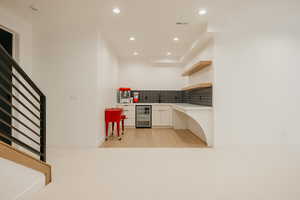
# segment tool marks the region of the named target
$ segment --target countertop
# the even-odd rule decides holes
[[[117,104],[119,105],[126,106],[143,105],[166,105],[171,106],[175,109],[183,111],[194,110],[209,110],[213,109],[213,107],[197,105],[193,104],[181,103],[136,103],[132,104]]]
[[[124,104],[118,103],[117,105],[127,106],[142,105],[172,105],[172,103],[136,103]]]
[[[171,104],[174,109],[179,109],[187,111],[188,110],[209,110],[213,109],[213,107],[205,106],[197,105],[193,104],[181,103],[177,103],[175,104]]]

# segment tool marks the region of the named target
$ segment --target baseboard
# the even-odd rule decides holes
[[[152,126],[152,128],[173,128],[173,126]],[[137,128],[134,126],[125,126],[125,128],[132,129]]]
[[[135,126],[125,126],[125,128],[129,128],[130,129],[135,128]]]
[[[174,127],[171,126],[154,126],[151,128],[162,128],[169,129]]]
[[[97,143],[98,143],[98,147],[103,145],[105,141],[105,137],[101,137]]]

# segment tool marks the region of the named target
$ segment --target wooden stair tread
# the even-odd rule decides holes
[[[11,146],[0,141],[0,157],[11,161],[24,166],[40,172],[44,174],[45,176],[45,183],[46,185],[50,183],[52,178],[51,173],[51,165],[50,165],[31,156]]]

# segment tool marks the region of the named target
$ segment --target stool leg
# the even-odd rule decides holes
[[[122,120],[122,135],[124,135],[124,120]]]
[[[114,134],[114,122],[112,122],[112,137]]]
[[[106,135],[105,139],[107,142],[108,138],[108,133],[109,123],[107,122],[105,123]]]
[[[119,140],[121,140],[120,133],[120,122],[117,122],[117,132]]]

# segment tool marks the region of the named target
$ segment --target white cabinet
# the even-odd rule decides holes
[[[172,127],[173,125],[173,119],[172,121],[173,115],[173,111],[171,106],[167,105],[152,105],[152,126],[155,127]],[[125,105],[119,104],[118,106],[119,108],[123,108],[124,112],[124,113],[127,117],[127,119],[125,121],[125,126],[134,127],[135,127],[135,105]]]
[[[162,110],[160,114],[161,122],[161,126],[171,126],[172,124],[172,110]]]
[[[152,108],[152,126],[159,126],[160,124],[160,111],[156,110],[153,109],[153,106]]]
[[[126,115],[127,119],[125,119],[125,126],[131,126],[131,127],[133,126],[134,128],[135,124],[135,106],[133,105],[118,105],[119,108],[123,108],[124,112],[124,115]]]
[[[170,106],[164,105],[153,105],[152,108],[152,125],[155,126],[172,126],[172,108]]]

